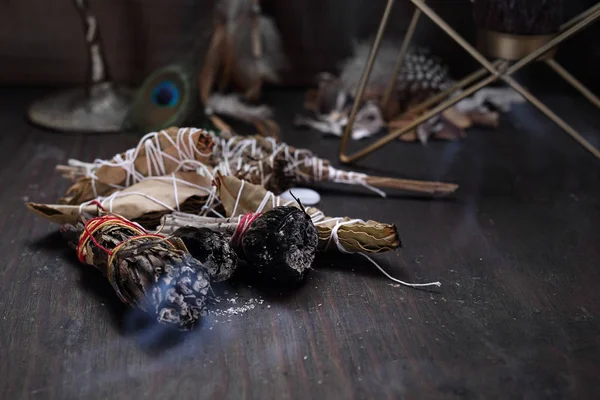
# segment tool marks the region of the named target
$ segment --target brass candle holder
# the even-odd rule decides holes
[[[600,18],[600,3],[590,8],[559,27],[558,32],[536,35],[523,35],[480,29],[478,33],[478,49],[471,45],[450,26],[423,0],[410,0],[416,7],[406,35],[399,52],[390,82],[382,100],[382,105],[387,104],[393,92],[394,86],[421,15],[424,14],[481,64],[481,68],[457,83],[451,88],[428,99],[406,112],[413,113],[430,108],[430,110],[400,129],[393,130],[375,142],[352,154],[345,154],[356,116],[394,4],[395,0],[388,0],[377,34],[359,84],[355,100],[340,143],[339,158],[342,163],[351,163],[364,157],[395,139],[411,131],[417,126],[488,85],[499,80],[503,81],[564,130],[568,134],[600,160],[600,151],[590,143],[573,128],[515,80],[510,76],[534,61],[544,62],[592,103],[600,109],[600,99],[585,86],[555,61],[554,56],[557,46],[595,21]],[[481,52],[496,60],[490,62]]]

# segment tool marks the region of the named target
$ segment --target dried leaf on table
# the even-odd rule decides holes
[[[460,112],[454,107],[450,107],[442,112],[442,116],[449,122],[456,127],[460,129],[464,129],[468,128],[472,126],[472,120],[466,115]]]
[[[174,210],[199,213],[206,202],[208,196],[212,189],[210,178],[204,177],[192,172],[179,172],[170,176],[149,178],[126,189],[114,193],[106,198],[98,198],[99,202],[109,211],[120,215],[127,219],[137,222],[146,227],[154,227],[159,223],[161,216]],[[75,224],[82,213],[93,216],[98,214],[98,205],[90,203],[82,205],[40,204],[31,202],[26,204],[27,208],[33,213],[54,223],[63,224]]]
[[[413,142],[418,140],[417,134],[415,129],[413,129],[398,137],[400,138],[397,138],[401,141],[408,142]]]

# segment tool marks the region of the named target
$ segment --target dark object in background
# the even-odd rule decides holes
[[[250,268],[267,279],[271,279],[279,283],[292,284],[299,282],[305,277],[309,270],[316,254],[318,243],[318,236],[317,231],[310,217],[306,212],[295,207],[281,206],[270,210],[262,214],[254,221],[243,235],[238,246],[242,253],[242,257],[250,264]],[[236,245],[235,236],[232,241]]]
[[[275,83],[279,81],[279,71],[285,63],[280,34],[273,19],[262,13],[261,0],[217,0],[213,32],[199,77],[200,98],[206,108],[205,113],[215,127],[223,131],[233,132],[232,128],[220,117],[228,117],[253,125],[259,133],[265,136],[278,136],[279,128],[273,119],[273,111],[265,105],[258,105],[264,83]]]
[[[564,21],[563,12],[563,0],[477,0],[474,4],[474,15],[478,28],[509,34],[520,35],[542,35],[551,34],[557,32]]]
[[[220,282],[229,279],[236,271],[238,264],[238,258],[236,253],[231,247],[228,240],[223,234],[207,228],[200,228],[188,226],[177,229],[172,235],[181,239],[184,243],[192,256],[203,264],[208,271],[212,282]]]
[[[214,0],[173,0],[113,1],[94,1],[93,6],[103,33],[106,54],[114,81],[139,86],[151,72],[165,65],[190,49],[190,45],[212,22]],[[84,44],[84,37],[78,37],[81,27],[70,2],[57,2],[50,8],[47,0],[0,1],[0,83],[6,85],[65,85],[82,84],[87,56],[79,50]],[[291,1],[264,0],[263,8],[266,14],[272,16],[282,36],[282,41],[288,62],[287,68],[281,74],[281,84],[286,85],[313,85],[315,76],[323,71],[338,72],[339,62],[353,54],[353,42],[372,37],[378,25],[385,2],[360,0],[313,0]],[[600,47],[596,44],[600,33],[600,24],[596,23],[561,46],[556,60],[586,84],[600,84],[600,76],[591,66],[600,63]],[[415,37],[415,44],[428,47],[449,65],[451,74],[456,77],[462,77],[480,66],[432,23],[419,25]],[[429,4],[453,27],[471,43],[476,42],[471,0],[437,0]],[[389,28],[389,39],[396,40],[404,35],[414,8],[410,1],[397,1]],[[595,4],[598,0],[571,0],[564,3],[565,21]],[[540,81],[539,71],[525,71],[526,75]],[[185,46],[179,46],[183,34],[185,38]],[[33,9],[44,12],[29,12]]]
[[[259,0],[219,0],[215,2],[214,19],[210,24],[204,24],[202,33],[196,35],[193,46],[184,51],[184,55],[172,63],[156,70],[144,81],[124,126],[125,130],[135,130],[144,132],[160,130],[172,126],[202,126],[206,128],[231,131],[231,127],[219,116],[229,117],[255,125],[258,131],[267,136],[277,136],[278,128],[272,119],[272,110],[263,105],[256,105],[264,82],[278,82],[278,70],[285,64],[280,36],[272,19],[261,14]],[[233,88],[234,94],[224,92]],[[189,32],[182,36],[189,36]]]

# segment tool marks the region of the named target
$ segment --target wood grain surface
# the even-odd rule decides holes
[[[269,294],[240,281],[229,283],[228,293],[238,293],[240,303],[252,299],[263,299],[254,309],[238,315],[206,317],[198,330],[186,335],[176,335],[143,325],[138,315],[122,306],[104,278],[91,267],[80,265],[50,224],[26,212],[23,201],[53,202],[69,186],[52,168],[72,157],[85,160],[112,155],[136,143],[135,135],[67,135],[45,131],[28,125],[24,118],[26,106],[42,91],[0,89],[0,188],[0,284],[0,399],[135,399],[139,398],[258,399],[522,399],[595,399],[600,391],[600,164],[557,127],[526,105],[515,108],[496,131],[472,130],[462,143],[392,144],[364,160],[357,168],[375,174],[459,182],[462,188],[454,199],[433,201],[392,192],[385,200],[358,188],[321,187],[322,209],[329,213],[396,223],[405,246],[397,252],[375,257],[392,275],[414,282],[440,280],[443,286],[437,291],[419,291],[393,285],[361,257],[327,254],[318,258],[306,284],[291,293]],[[303,102],[300,92],[268,92],[267,102],[278,105],[277,118],[282,123],[284,139],[293,145],[309,147],[325,157],[335,158],[338,140],[321,138],[319,133],[291,129],[290,121]],[[600,142],[598,112],[564,92],[544,98],[588,137]]]

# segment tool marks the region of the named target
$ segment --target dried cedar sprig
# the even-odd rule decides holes
[[[182,330],[188,330],[194,327],[205,310],[207,299],[211,290],[209,274],[206,268],[188,252],[183,243],[177,238],[167,238],[161,235],[150,234],[134,223],[116,215],[104,215],[89,220],[76,226],[68,224],[61,227],[61,233],[77,251],[79,259],[82,263],[94,266],[102,271],[121,300],[129,306],[135,306],[154,316],[158,322],[170,325]]]

